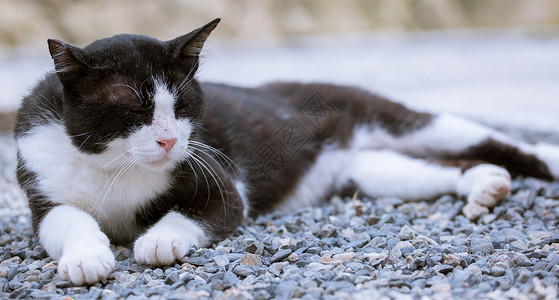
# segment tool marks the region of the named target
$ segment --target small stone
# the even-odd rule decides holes
[[[399,235],[398,233],[398,238],[401,240],[412,240],[414,239],[416,235],[412,229],[409,226],[405,225],[401,228]]]
[[[228,257],[226,256],[228,255],[217,255],[213,258],[215,262],[218,266],[227,266],[230,262]]]
[[[40,280],[44,281],[48,281],[53,279],[55,275],[55,274],[54,270],[49,270],[45,271],[38,276]]]
[[[521,267],[528,267],[532,265],[529,258],[524,254],[522,253],[517,253],[513,258],[513,260],[512,260],[515,265]]]
[[[527,249],[528,248],[526,244],[526,243],[521,240],[517,240],[510,243],[510,246],[513,251],[523,251]]]
[[[224,268],[221,266],[210,264],[208,264],[203,266],[203,270],[208,273],[212,273],[213,274],[218,272],[222,270]]]
[[[498,266],[496,265],[491,268],[490,273],[493,277],[494,276],[498,277],[504,275],[506,273],[506,269],[501,266]]]
[[[233,270],[233,273],[237,275],[242,277],[246,277],[254,273],[253,269],[250,266],[241,264],[241,265],[236,266]]]
[[[180,268],[184,270],[192,270],[196,269],[196,266],[193,265],[186,262],[180,265]]]
[[[341,264],[342,263],[341,261],[330,257],[324,256],[322,257],[321,258],[321,263],[324,264],[330,264],[336,266]]]
[[[485,254],[491,254],[494,252],[494,248],[492,244],[493,243],[481,243],[472,248],[472,250],[470,250],[474,253],[477,252],[481,252]]]
[[[115,295],[115,292],[111,290],[107,289],[105,289],[102,291],[102,295],[104,296],[108,296],[109,297]]]
[[[438,283],[431,286],[431,291],[438,293],[446,292],[450,291],[452,287],[451,286],[449,283]]]
[[[413,245],[408,241],[399,241],[393,248],[390,252],[390,255],[396,257],[400,257],[405,254],[401,251],[401,249],[409,247],[413,247]]]
[[[172,285],[180,280],[179,275],[177,272],[173,272],[169,274],[165,280],[165,284],[170,285]]]
[[[352,262],[355,257],[356,257],[356,253],[354,252],[344,252],[346,253],[337,254],[332,257],[333,259],[348,262]]]
[[[279,250],[279,251],[274,254],[271,258],[271,263],[277,262],[283,260],[289,256],[292,252],[292,250],[288,248],[288,249]]]
[[[449,265],[455,267],[459,265],[460,265],[461,261],[456,255],[450,254],[448,254],[444,256],[444,264]]]
[[[11,281],[18,273],[18,269],[15,267],[13,267],[9,269],[7,273],[7,277],[6,277],[8,281]]]
[[[19,265],[22,261],[20,257],[16,256],[17,257],[12,257],[1,262],[0,265],[1,266],[8,266],[14,263]]]
[[[474,275],[480,274],[479,275],[483,274],[482,273],[482,272],[480,268],[474,265],[470,265],[465,269],[468,271]]]
[[[239,263],[242,265],[254,266],[258,267],[262,265],[262,262],[260,257],[256,255],[252,254],[246,254],[241,258]]]
[[[493,222],[498,217],[494,214],[486,214],[481,217],[481,222],[484,224],[489,224]]]
[[[257,252],[258,250],[258,246],[253,243],[250,244],[245,247],[245,251],[253,254]]]
[[[400,249],[400,250],[403,256],[407,256],[409,254],[413,253],[415,251],[415,247],[411,246],[407,246]]]
[[[45,264],[42,268],[42,270],[49,269],[57,269],[57,265],[54,264],[49,262],[50,263]]]
[[[535,242],[538,242],[544,239],[553,237],[553,233],[544,231],[532,231],[528,232],[529,239],[530,239]]]
[[[433,269],[438,272],[445,275],[452,272],[454,269],[455,268],[449,265],[436,265]]]
[[[39,277],[35,275],[33,275],[25,277],[24,282],[35,282],[39,283],[40,281]]]
[[[208,260],[206,258],[199,256],[195,257],[189,257],[188,259],[188,263],[189,263],[196,266],[202,266],[207,263]]]
[[[288,261],[291,262],[295,262],[299,261],[299,257],[297,253],[291,253],[287,258]]]
[[[524,268],[522,268],[519,273],[517,280],[521,283],[526,283],[529,279],[531,275],[531,272]]]

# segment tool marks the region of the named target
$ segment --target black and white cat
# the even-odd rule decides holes
[[[559,147],[544,144],[532,145],[514,140],[500,133],[454,116],[418,113],[359,88],[321,84],[277,83],[249,89],[215,84],[201,84],[194,80],[203,43],[218,23],[217,19],[202,27],[168,42],[137,35],[121,35],[97,41],[82,49],[56,40],[47,41],[56,72],[48,74],[23,101],[18,115],[15,133],[18,151],[18,179],[29,200],[35,231],[48,254],[58,260],[59,274],[77,284],[92,284],[107,277],[116,264],[109,243],[133,244],[136,261],[141,264],[164,265],[183,257],[191,246],[207,246],[229,235],[248,217],[275,210],[311,205],[328,196],[351,188],[371,197],[395,196],[410,200],[429,198],[446,193],[456,193],[467,198],[464,215],[473,218],[488,211],[509,192],[512,176],[521,174],[547,179],[559,178]]]

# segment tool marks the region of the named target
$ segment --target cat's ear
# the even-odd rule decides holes
[[[187,34],[176,38],[170,41],[169,42],[174,52],[174,56],[179,59],[182,59],[186,57],[193,57],[197,58],[201,51],[205,42],[209,35],[216,27],[221,20],[217,18],[207,24],[199,28],[194,30]]]
[[[61,82],[68,83],[75,79],[79,80],[81,76],[90,72],[93,68],[86,63],[83,52],[80,48],[70,45],[55,39],[47,39],[50,54],[54,62],[56,72]]]

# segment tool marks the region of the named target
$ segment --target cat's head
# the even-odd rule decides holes
[[[139,35],[119,35],[97,41],[84,48],[80,48],[55,40],[48,40],[49,50],[54,62],[56,73],[63,86],[63,122],[74,146],[82,153],[101,166],[118,167],[124,163],[132,163],[156,170],[169,169],[188,155],[188,143],[204,113],[204,96],[194,77],[199,63],[199,54],[209,34],[220,22],[216,19],[206,25],[178,38],[165,42]]]

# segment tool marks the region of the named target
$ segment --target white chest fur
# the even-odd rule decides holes
[[[119,144],[119,140],[112,141],[108,150],[99,155],[91,155],[80,152],[74,147],[61,124],[52,124],[44,126],[37,126],[25,136],[18,139],[17,144],[19,152],[27,168],[36,174],[36,184],[40,190],[52,202],[74,206],[92,215],[99,223],[102,229],[110,236],[120,239],[129,240],[139,233],[135,223],[135,212],[148,201],[164,191],[169,187],[170,179],[167,172],[149,170],[144,168],[138,167],[125,157],[124,150]]]

